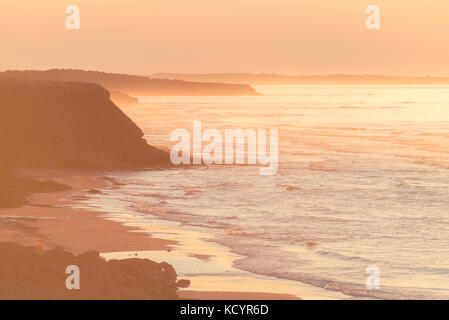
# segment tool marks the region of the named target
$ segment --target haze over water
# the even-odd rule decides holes
[[[258,167],[242,166],[213,166],[188,170],[154,171],[110,174],[128,185],[99,198],[95,204],[113,202],[117,210],[129,210],[145,214],[149,221],[168,220],[181,222],[184,229],[201,231],[245,258],[235,262],[237,268],[260,274],[293,280],[355,296],[382,298],[449,298],[449,111],[449,86],[264,86],[256,88],[263,96],[241,97],[141,97],[140,105],[123,109],[143,130],[150,144],[169,149],[174,143],[168,141],[172,129],[183,128],[192,131],[192,120],[201,120],[204,128],[217,128],[223,133],[226,128],[277,128],[279,132],[279,170],[276,176],[259,176]],[[380,270],[380,290],[366,290],[366,266],[377,265]]]

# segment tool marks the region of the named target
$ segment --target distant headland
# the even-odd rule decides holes
[[[47,71],[27,70],[21,71],[15,70],[0,72],[0,79],[11,78],[26,80],[35,80],[76,82],[86,82],[99,84],[111,92],[119,92],[134,96],[237,96],[257,95],[255,89],[246,84],[236,84],[205,82],[191,82],[182,80],[162,79],[157,79],[143,76],[80,70],[70,69],[52,69]]]
[[[317,85],[321,84],[325,85],[354,84],[393,85],[424,84],[434,85],[437,84],[449,84],[449,77],[435,77],[425,76],[419,77],[397,76],[373,75],[349,75],[344,74],[324,75],[301,75],[295,76],[276,74],[264,73],[260,74],[246,73],[189,73],[157,73],[149,76],[154,78],[177,79],[187,81],[215,82],[238,83],[247,83],[251,85],[296,85],[304,84]]]

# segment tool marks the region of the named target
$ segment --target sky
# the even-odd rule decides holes
[[[449,76],[449,0],[443,0],[198,0],[0,0],[0,70],[26,69],[75,68],[148,75],[157,72],[182,72],[191,73],[236,72],[298,74],[333,74],[337,73],[362,74]],[[365,25],[367,15],[365,11],[368,5],[377,5],[380,9],[380,30],[368,30]],[[66,29],[66,7],[73,4],[80,8],[80,30]]]

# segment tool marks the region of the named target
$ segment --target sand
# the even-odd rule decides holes
[[[46,193],[34,194],[29,200],[29,204],[23,208],[0,209],[0,241],[13,242],[23,245],[41,246],[45,249],[60,247],[74,254],[79,254],[91,250],[102,252],[147,251],[155,250],[164,251],[170,250],[177,242],[172,240],[155,238],[146,233],[140,232],[136,229],[102,218],[106,213],[70,208],[77,203],[75,194],[87,194],[90,189],[101,189],[118,187],[101,172],[48,171],[33,171],[27,170],[19,173],[35,178],[48,179],[71,186],[73,190],[65,192]],[[269,300],[299,299],[295,295],[254,292],[180,291],[179,296],[184,299],[210,299],[219,300],[232,299],[241,300],[245,299],[256,300],[260,299]],[[193,254],[199,259],[207,259],[200,254]]]
[[[75,204],[76,200],[70,198],[73,193],[79,191],[87,191],[93,188],[105,188],[108,182],[104,180],[105,175],[97,172],[93,173],[78,173],[67,171],[50,172],[46,171],[27,171],[27,175],[37,178],[49,178],[55,181],[71,186],[73,190],[67,192],[45,193],[35,194],[31,197],[28,205],[22,208],[6,209],[0,209],[0,241],[15,242],[24,245],[39,245],[45,248],[61,247],[75,254],[83,253],[89,250],[106,251],[124,251],[139,248],[145,248],[142,250],[169,250],[174,241],[157,239],[141,233],[129,232],[133,229],[114,222],[106,220],[100,218],[101,212],[84,211],[61,206],[69,206]]]
[[[191,291],[185,290],[178,293],[182,299],[201,300],[298,300],[299,298],[293,295],[287,294],[281,294],[258,292],[225,292],[203,291]]]

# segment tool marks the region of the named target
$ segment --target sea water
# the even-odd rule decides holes
[[[170,133],[177,128],[191,130],[193,120],[200,120],[205,128],[215,128],[222,131],[235,128],[279,129],[279,169],[275,176],[261,176],[257,167],[224,165],[160,171],[117,172],[108,174],[122,182],[123,186],[104,195],[97,195],[91,203],[103,210],[114,208],[115,218],[150,227],[176,222],[184,231],[202,233],[208,241],[229,249],[233,253],[232,267],[258,276],[285,279],[353,297],[392,298],[449,298],[449,86],[257,86],[260,96],[238,97],[141,97],[138,105],[122,110],[142,128],[150,144],[169,150],[173,143],[169,141]],[[379,289],[367,290],[366,281],[370,274],[365,271],[371,266],[379,269]],[[201,270],[202,274],[213,271]]]

